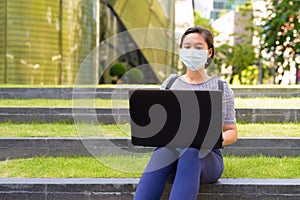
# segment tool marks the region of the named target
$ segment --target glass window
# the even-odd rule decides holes
[[[217,11],[212,11],[210,14],[210,18],[215,20],[215,19],[219,18],[219,12]]]
[[[214,8],[217,9],[223,9],[224,7],[224,2],[214,2],[213,5]]]

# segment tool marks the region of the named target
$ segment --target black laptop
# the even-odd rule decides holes
[[[222,91],[204,91],[182,90],[165,90],[145,89],[129,90],[129,105],[132,145],[154,147],[167,147],[184,148],[191,147],[205,149],[220,149],[222,146]]]

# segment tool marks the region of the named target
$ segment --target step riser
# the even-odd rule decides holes
[[[0,88],[0,97],[3,99],[31,99],[35,98],[54,99],[72,99],[73,97],[98,98],[102,98],[109,99],[117,97],[118,98],[124,99],[128,98],[128,90],[131,88],[120,88],[119,89],[117,85],[116,88],[85,88],[87,89],[71,88]],[[300,97],[300,88],[256,88],[236,88],[232,87],[235,97],[249,98],[256,97],[281,97],[285,98],[294,97]],[[159,89],[159,86],[150,89]]]
[[[93,155],[98,156],[109,154],[125,155],[131,153],[141,153],[152,152],[155,148],[132,146],[130,139],[113,139],[109,140],[103,139],[87,139],[69,138],[71,139],[64,138],[60,139],[56,138],[30,138],[8,139],[2,138],[0,141],[0,160],[3,160],[17,158],[24,158],[40,156],[66,156],[70,155],[89,156]],[[255,139],[249,139],[241,138],[234,144],[226,147],[222,149],[223,155],[248,156],[256,155],[275,156],[300,156],[300,138],[288,139],[263,139],[259,138]]]
[[[22,200],[26,199],[35,200],[65,200],[69,199],[76,200],[99,200],[128,200],[132,200],[139,179],[38,179],[38,181],[35,179],[0,179],[0,200]],[[219,183],[211,184],[205,184],[200,186],[198,199],[205,199],[209,200],[213,199],[232,200],[248,199],[255,200],[262,199],[266,200],[271,199],[295,200],[300,198],[300,179],[285,179],[281,180],[267,179],[220,179]],[[168,183],[165,188],[162,200],[167,199],[172,184]]]

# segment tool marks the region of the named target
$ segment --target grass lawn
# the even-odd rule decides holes
[[[128,108],[129,104],[127,100],[121,100],[99,99],[92,99],[74,100],[74,103],[72,100],[58,99],[0,99],[0,107],[74,107],[85,107],[108,108]],[[295,97],[291,98],[280,98],[270,97],[248,98],[240,98],[236,97],[235,100],[235,107],[238,108],[296,108],[300,109],[300,98]]]
[[[128,108],[130,106],[129,105],[128,101],[124,100],[120,100],[100,99],[82,99],[74,100],[74,103],[72,100],[62,99],[0,99],[0,107],[67,107],[71,108],[72,107],[81,107],[110,108],[115,107],[120,108],[120,107],[124,108]]]
[[[158,84],[150,84],[140,85],[128,84],[130,85],[122,84],[108,84],[90,85],[85,85],[81,86],[77,85],[41,85],[35,84],[37,85],[30,84],[26,85],[14,84],[0,84],[0,88],[121,88],[131,88],[148,87],[153,88],[151,87],[158,88],[161,86]],[[281,87],[280,85],[276,86],[270,85],[266,85],[264,86],[268,88],[271,87]],[[293,88],[293,85],[288,85],[290,86],[284,86],[288,88]],[[247,87],[251,87],[250,85]]]
[[[0,88],[70,88],[77,87],[79,86],[69,85],[37,85],[39,84],[34,85],[30,84],[26,85],[14,84],[0,84]],[[299,88],[300,86],[298,85],[283,85],[271,84],[251,85],[244,85],[234,84],[229,86],[232,88]],[[137,85],[135,85],[129,84],[131,85],[121,84],[118,85],[114,84],[101,84],[96,87],[99,88],[107,88],[124,87],[133,87]],[[145,85],[138,85],[140,88],[140,86],[147,87],[149,86],[154,87],[160,87],[160,84],[147,84]],[[94,88],[96,85],[91,85],[90,87],[92,87]],[[89,87],[90,86],[86,86],[87,87]]]
[[[123,178],[128,177],[132,178],[136,177],[140,177],[142,172],[146,165],[150,157],[150,154],[143,154],[145,155],[133,156],[104,156],[100,158],[90,157],[59,157],[55,158],[51,157],[43,157],[24,159],[20,159],[1,161],[0,164],[0,177],[13,177],[36,178],[48,177],[51,178],[95,178],[99,177],[104,178]],[[261,156],[251,157],[244,157],[229,156],[225,157],[224,156],[225,168],[222,178],[300,178],[300,170],[299,165],[300,161],[300,157],[281,157],[283,158]]]
[[[300,98],[295,97],[291,98],[284,98],[266,97],[248,98],[244,98],[236,97],[234,101],[235,101],[235,107],[238,108],[288,108],[299,109],[300,107]]]
[[[5,123],[0,123],[0,137],[85,137],[89,136],[110,137],[130,137],[130,125],[110,125],[76,124],[78,125],[72,124],[56,123],[50,124],[46,123],[42,124],[38,123],[25,124]],[[300,137],[300,128],[299,123],[237,123],[239,137]]]

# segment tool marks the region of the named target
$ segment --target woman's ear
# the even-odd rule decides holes
[[[213,48],[209,48],[211,49],[208,49],[208,52],[207,57],[208,55],[207,61],[205,65],[205,68],[208,68],[212,62]]]
[[[211,58],[213,54],[213,49],[211,47],[209,50],[208,48],[208,52],[207,56]]]

